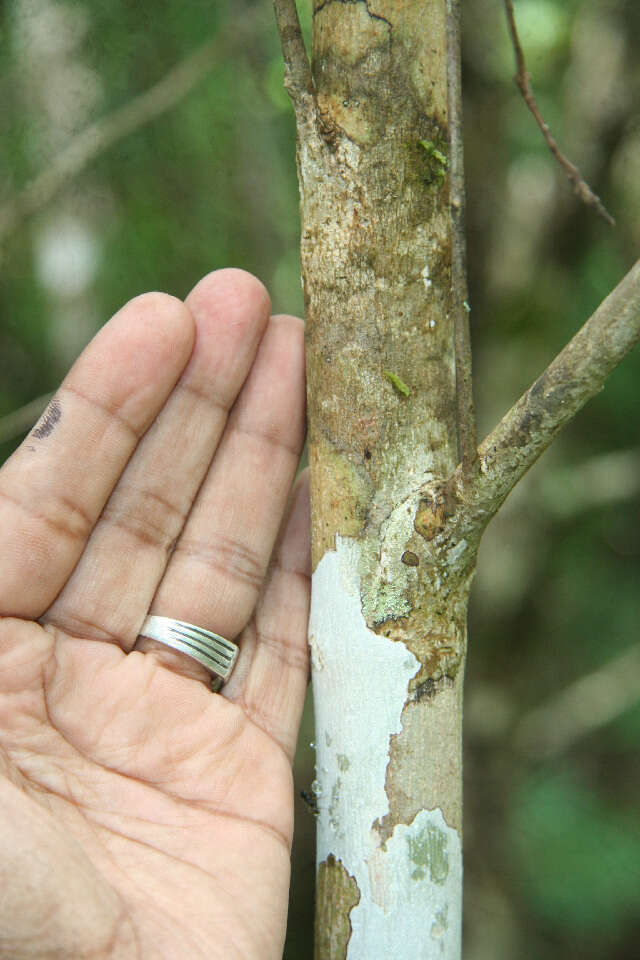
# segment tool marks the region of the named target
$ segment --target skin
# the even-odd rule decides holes
[[[292,487],[304,438],[303,327],[295,317],[271,316],[268,295],[258,280],[239,270],[223,270],[205,277],[183,302],[164,294],[147,294],[130,302],[104,326],[71,369],[49,410],[0,473],[0,958],[211,958],[268,960],[281,957],[285,931],[293,819],[292,760],[308,678],[306,634],[309,597],[309,514],[306,476]],[[135,641],[148,612],[193,622],[235,640],[242,650],[233,675],[221,694],[213,694],[198,663],[150,641]]]

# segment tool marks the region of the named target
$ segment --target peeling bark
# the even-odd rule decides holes
[[[481,446],[475,450],[464,257],[457,0],[314,0],[312,67],[308,66],[293,0],[274,0],[297,123],[302,228],[301,255],[307,324],[308,407],[311,473],[313,578],[310,632],[316,723],[319,878],[315,960],[384,960],[388,957],[459,960],[461,920],[461,727],[468,599],[481,532],[515,482],[639,337],[639,275],[636,269]]]
[[[456,960],[460,950],[461,884],[461,812],[460,699],[462,671],[452,680],[439,669],[440,677],[417,683],[425,667],[405,641],[414,639],[411,631],[390,638],[385,630],[376,632],[365,620],[359,569],[363,569],[361,540],[336,536],[336,549],[326,552],[314,572],[310,632],[316,711],[316,740],[317,856],[320,870],[334,858],[354,881],[359,892],[358,904],[350,911],[350,937],[346,957],[361,960],[391,957],[441,957]],[[344,926],[344,901],[324,886],[317,890],[317,914],[323,927]],[[316,960],[337,957],[327,936],[316,944]]]
[[[315,1],[313,40],[313,108],[298,112],[298,157],[302,219],[301,257],[307,321],[310,451],[312,473],[314,592],[311,632],[317,710],[318,858],[321,870],[333,855],[355,879],[360,892],[347,957],[415,956],[417,939],[432,943],[433,950],[421,956],[458,956],[461,868],[453,869],[443,887],[427,871],[417,884],[404,835],[420,829],[420,817],[439,816],[446,827],[452,863],[459,858],[461,817],[461,690],[466,639],[466,600],[473,570],[472,560],[453,571],[441,521],[447,509],[444,487],[458,459],[454,301],[465,302],[466,292],[452,287],[453,230],[450,200],[446,9],[443,0]],[[342,924],[342,909],[328,892],[330,881],[318,890],[318,913],[326,930]],[[345,955],[321,937],[316,946],[318,960]],[[413,934],[405,928],[409,901],[416,912]],[[400,876],[410,889],[399,895]]]

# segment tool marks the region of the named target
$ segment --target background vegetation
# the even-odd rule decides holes
[[[640,600],[640,354],[636,351],[519,487],[484,539],[472,607],[466,717],[466,823],[465,960],[565,960],[635,960],[640,940]],[[23,210],[0,244],[0,460],[21,438],[15,411],[52,390],[89,337],[125,300],[154,287],[183,297],[205,272],[228,264],[257,273],[272,292],[274,311],[301,312],[293,117],[281,86],[282,66],[269,2],[144,0],[0,0],[0,223],[15,198],[86,128],[142,95],[211,38],[219,41],[189,91],[174,106],[112,143],[30,216]],[[511,81],[514,68],[500,0],[464,0],[464,64],[470,276],[477,404],[482,435],[535,377],[640,254],[640,7],[636,0],[517,0],[516,10],[537,96],[550,127],[618,220],[615,231],[579,205],[556,166]],[[287,960],[310,958],[314,863],[312,816],[299,798]],[[308,788],[313,778],[312,719],[308,709],[297,761],[298,788]],[[310,1],[299,4],[308,29]]]

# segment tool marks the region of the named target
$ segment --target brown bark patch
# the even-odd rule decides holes
[[[407,550],[402,553],[401,560],[405,565],[417,567],[419,564],[419,557],[412,551]]]
[[[315,921],[315,960],[346,960],[348,947],[352,931],[350,913],[360,901],[361,895],[355,879],[346,870],[342,862],[330,854],[326,861],[319,865],[317,877],[317,892],[316,897],[317,907]]]
[[[414,529],[427,541],[431,541],[446,529],[448,520],[454,515],[458,502],[454,491],[445,483],[437,484],[420,499],[414,522]]]
[[[398,823],[410,824],[422,809],[432,810],[440,808],[448,825],[460,832],[462,821],[461,773],[462,763],[459,727],[461,711],[462,674],[456,680],[432,685],[427,683],[422,698],[408,701],[403,711],[401,732],[390,737],[389,752],[385,788],[389,801],[389,813],[374,825],[383,844],[390,837]],[[433,695],[438,686],[439,692]]]
[[[336,549],[335,537],[338,533],[345,537],[359,538],[365,522],[368,485],[363,463],[357,464],[351,461],[356,459],[338,453],[330,441],[312,431],[313,441],[310,445],[310,463],[312,471],[311,498],[313,507],[312,522],[312,562],[314,571],[325,552]]]
[[[464,623],[463,625],[444,615],[442,625],[431,620],[431,629],[423,627],[424,611],[418,609],[395,621],[388,620],[374,626],[375,633],[388,637],[392,641],[404,643],[420,662],[420,669],[409,685],[409,694],[413,697],[420,698],[417,692],[428,681],[435,683],[442,680],[454,680],[463,663],[466,650]],[[435,685],[432,689],[433,696],[439,689]]]
[[[419,534],[429,541],[433,539],[446,528],[446,517],[444,505],[437,503],[431,498],[422,499],[414,521],[414,527]]]
[[[364,2],[344,5],[334,2],[330,2],[317,7],[314,14],[317,34],[316,58],[333,55],[349,66],[355,66],[378,48],[389,46],[391,38],[391,26],[388,21],[378,16],[373,16]]]

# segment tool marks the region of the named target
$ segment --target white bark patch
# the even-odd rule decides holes
[[[461,945],[461,921],[462,852],[460,839],[456,831],[447,825],[440,810],[422,810],[410,825],[399,824],[384,848],[378,848],[368,861],[371,902],[367,903],[364,897],[350,915],[353,931],[347,960],[361,960],[387,957],[429,960],[459,960]]]
[[[433,285],[430,275],[429,265],[427,263],[421,272],[421,274],[426,291],[429,292],[429,291]]]
[[[415,960],[455,960],[460,954],[461,851],[459,835],[447,825],[440,811],[421,811],[411,825],[399,825],[383,847],[374,825],[390,811],[385,785],[391,735],[399,733],[410,679],[418,672],[419,662],[403,643],[379,636],[367,627],[361,608],[359,566],[361,547],[357,541],[336,536],[336,550],[326,552],[313,574],[310,634],[313,656],[317,755],[315,788],[318,798],[318,864],[333,854],[356,881],[362,899],[351,913],[352,932],[347,955],[348,960],[380,960],[390,956]]]
[[[312,599],[309,630],[314,674],[317,755],[316,774],[319,790],[319,839],[318,855],[321,862],[332,851],[350,872],[350,864],[363,863],[372,850],[371,825],[389,811],[385,785],[390,736],[402,730],[401,718],[409,682],[419,669],[419,662],[404,644],[381,637],[368,628],[362,614],[358,568],[361,550],[358,541],[336,536],[336,551],[326,552],[313,574]]]

